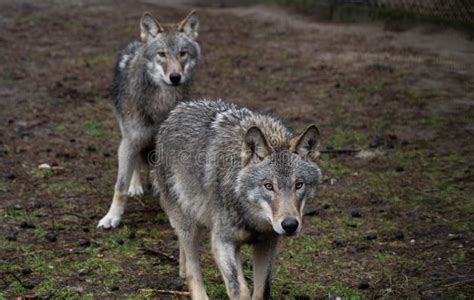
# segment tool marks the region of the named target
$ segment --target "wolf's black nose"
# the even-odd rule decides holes
[[[283,229],[284,229],[287,234],[291,234],[295,232],[297,229],[299,225],[299,221],[294,218],[285,218],[281,224]]]
[[[171,73],[169,77],[172,84],[176,85],[180,83],[181,75],[178,73]]]

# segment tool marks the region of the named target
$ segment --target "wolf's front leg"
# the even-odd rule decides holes
[[[250,293],[243,275],[242,265],[240,259],[240,250],[235,243],[228,240],[223,239],[216,234],[213,233],[212,240],[212,248],[214,257],[223,277],[228,295],[230,299],[237,299],[246,300],[250,299]]]
[[[253,245],[253,275],[254,289],[253,293],[252,300],[257,300],[270,299],[271,277],[271,272],[273,260],[275,256],[278,242],[278,238],[274,238],[274,239],[261,242]]]
[[[205,290],[204,283],[203,284],[201,269],[199,263],[199,252],[202,233],[196,226],[188,226],[186,220],[182,220],[179,222],[175,222],[176,228],[175,228],[179,238],[180,256],[180,275],[184,274],[187,282],[188,288],[191,294],[191,298],[195,300],[204,300],[209,299]],[[180,224],[181,221],[184,224]]]
[[[128,195],[133,197],[134,196],[143,196],[144,192],[140,176],[140,170],[144,168],[145,164],[140,160],[142,159],[137,159],[137,161],[135,167],[133,171],[133,174],[131,178],[131,182],[128,191]]]
[[[99,221],[98,228],[102,228],[107,229],[112,227],[114,228],[119,225],[124,211],[127,199],[127,193],[129,188],[132,175],[138,159],[138,145],[127,139],[122,139],[119,147],[118,154],[119,166],[118,171],[118,175],[113,198],[111,206],[107,214]]]

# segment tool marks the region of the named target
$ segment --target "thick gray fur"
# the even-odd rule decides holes
[[[115,227],[119,225],[125,208],[127,194],[135,196],[144,194],[140,178],[140,170],[146,165],[141,157],[146,156],[146,152],[154,148],[154,141],[160,125],[177,102],[188,100],[195,71],[200,59],[200,48],[196,40],[199,21],[193,11],[183,20],[176,24],[161,24],[149,13],[144,14],[140,23],[141,41],[135,41],[131,43],[120,53],[115,67],[112,92],[115,111],[122,134],[122,138],[118,152],[119,163],[118,174],[111,206],[107,214],[100,221],[97,227],[104,228]]]
[[[252,299],[268,299],[270,295],[270,277],[272,264],[279,237],[300,232],[305,202],[313,200],[320,186],[321,172],[316,162],[318,157],[319,133],[315,125],[309,126],[302,134],[294,135],[277,119],[220,101],[209,101],[203,100],[180,103],[162,124],[157,138],[156,153],[156,183],[160,190],[160,201],[178,235],[180,246],[180,275],[186,278],[193,299],[207,299],[199,265],[199,243],[206,234],[210,232],[213,254],[224,280],[230,299],[250,299],[250,293],[244,278],[239,253],[242,244],[252,244],[254,249],[253,270],[254,289]],[[283,226],[284,221],[292,221],[295,226]]]

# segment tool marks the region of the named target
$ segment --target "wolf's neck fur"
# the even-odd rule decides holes
[[[155,83],[148,73],[145,64],[141,64],[131,70],[129,91],[131,99],[131,101],[135,103],[138,110],[137,112],[143,116],[146,122],[150,125],[159,125],[166,117],[170,110],[174,108],[178,102],[189,99],[190,85],[187,83],[177,86],[170,86],[163,82],[159,84]]]

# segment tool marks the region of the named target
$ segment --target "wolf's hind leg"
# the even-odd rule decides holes
[[[132,175],[134,169],[138,159],[138,146],[127,139],[122,139],[119,147],[118,154],[119,166],[118,171],[118,175],[113,198],[112,203],[107,214],[100,220],[97,227],[107,229],[112,227],[114,228],[119,225],[124,211],[127,199],[127,191],[128,191]]]

